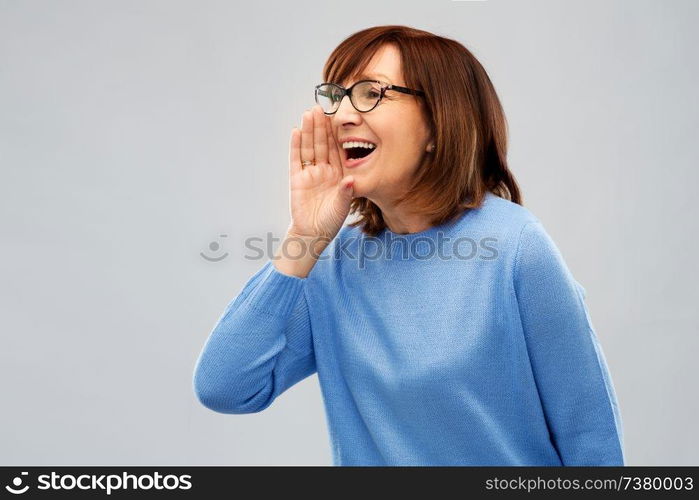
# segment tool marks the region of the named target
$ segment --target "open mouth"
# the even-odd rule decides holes
[[[376,148],[376,144],[365,142],[347,142],[343,144],[343,149],[345,153],[345,157],[348,161],[353,160],[364,158],[368,156],[374,152]]]

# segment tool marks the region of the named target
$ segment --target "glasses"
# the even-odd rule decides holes
[[[420,90],[415,90],[374,80],[362,80],[355,83],[347,89],[337,84],[331,83],[324,83],[320,84],[315,87],[315,102],[320,105],[326,115],[331,115],[335,113],[345,95],[349,95],[351,103],[356,110],[363,113],[369,112],[375,108],[384,96],[386,91],[393,90],[407,94],[411,94],[421,96],[425,96],[424,92]]]

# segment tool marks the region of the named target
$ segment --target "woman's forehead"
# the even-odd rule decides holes
[[[388,83],[389,84],[395,84],[396,78],[381,72],[366,71],[362,71],[351,76],[347,78],[345,82],[349,85],[355,82],[362,80],[376,80]]]

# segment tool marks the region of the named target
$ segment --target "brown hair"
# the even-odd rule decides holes
[[[389,25],[369,28],[349,36],[331,53],[323,69],[323,80],[330,82],[341,82],[363,71],[377,50],[385,44],[394,44],[400,52],[403,75],[407,87],[424,91],[424,101],[435,148],[416,175],[411,188],[396,202],[409,204],[416,212],[429,215],[433,225],[439,225],[455,218],[465,209],[479,207],[487,191],[518,204],[522,204],[520,190],[507,165],[507,122],[495,89],[484,68],[471,52],[457,41],[407,26]],[[351,226],[360,225],[365,234],[375,236],[386,227],[380,208],[367,198],[357,197],[352,200],[349,211],[361,215]]]

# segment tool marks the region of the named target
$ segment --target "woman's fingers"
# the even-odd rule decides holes
[[[289,174],[292,175],[301,169],[301,154],[300,150],[301,144],[301,133],[297,127],[293,127],[291,134],[290,142],[289,165]]]
[[[326,122],[326,117],[321,108],[320,105],[316,105],[312,108],[314,127],[314,138],[315,160],[317,164],[327,164],[328,160],[328,141],[325,120]]]
[[[317,164],[325,164],[330,163],[332,167],[337,168],[340,174],[342,173],[341,154],[339,147],[334,138],[330,118],[324,114],[321,106],[317,105],[303,113],[301,131],[296,128],[292,131],[290,151],[290,165],[292,170],[296,164],[299,168],[303,168],[302,161],[312,161]]]
[[[330,165],[334,168],[338,168],[340,175],[342,175],[342,166],[339,147],[334,138],[332,131],[331,119],[327,118],[323,121],[325,122],[329,153],[328,153]]]
[[[308,110],[303,113],[301,136],[301,161],[313,161],[315,157],[314,144],[314,139],[313,120],[312,111]]]

